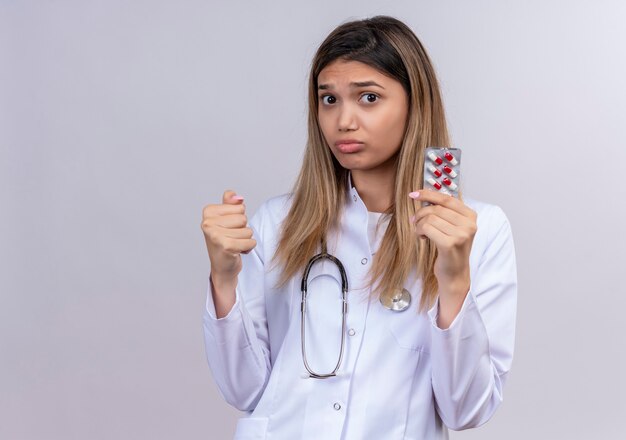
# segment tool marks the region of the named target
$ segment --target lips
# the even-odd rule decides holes
[[[357,140],[353,139],[347,139],[341,140],[336,142],[335,145],[339,151],[345,154],[359,152],[363,147],[363,143]]]
[[[337,147],[341,153],[347,154],[351,153],[355,153],[361,150],[363,145],[363,144],[358,143],[350,144],[342,143],[344,144],[339,144]]]

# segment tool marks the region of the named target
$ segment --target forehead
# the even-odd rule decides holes
[[[334,83],[338,84],[347,83],[351,81],[370,80],[374,80],[384,82],[395,81],[388,77],[376,69],[364,63],[357,61],[348,61],[339,59],[330,63],[321,70],[318,76],[318,84],[329,83]]]

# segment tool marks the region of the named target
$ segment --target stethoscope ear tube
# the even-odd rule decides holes
[[[326,378],[336,376],[343,358],[345,344],[346,324],[346,317],[348,310],[347,298],[348,286],[347,276],[343,265],[340,260],[332,255],[327,253],[324,241],[322,241],[322,251],[311,258],[306,267],[301,282],[301,341],[303,362],[311,378]],[[341,275],[342,283],[342,326],[341,345],[339,358],[335,367],[331,373],[323,374],[313,372],[308,363],[306,353],[305,321],[306,319],[306,306],[308,282],[308,277],[313,264],[322,259],[327,259],[333,262],[338,268]],[[398,312],[406,310],[409,306],[411,302],[411,295],[407,289],[404,288],[400,289],[396,289],[391,296],[380,296],[380,303],[387,309]]]
[[[305,269],[301,283],[301,292],[302,296],[301,303],[301,341],[303,361],[310,377],[315,378],[326,378],[335,376],[341,364],[343,357],[345,344],[346,324],[346,317],[348,310],[347,300],[348,282],[346,273],[343,265],[340,260],[326,252],[326,246],[322,242],[322,252],[311,258]],[[314,263],[322,259],[328,259],[338,266],[342,280],[342,331],[340,353],[336,366],[331,373],[323,374],[314,372],[310,367],[307,360],[306,351],[305,321],[306,317],[306,307],[308,275]]]

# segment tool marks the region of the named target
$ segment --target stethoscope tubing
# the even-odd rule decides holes
[[[348,309],[347,299],[348,285],[347,276],[343,265],[340,260],[332,255],[327,253],[324,245],[322,245],[322,252],[312,257],[305,269],[301,284],[301,292],[302,296],[301,303],[301,341],[303,361],[310,377],[323,379],[335,376],[339,368],[343,358],[345,342],[346,326],[346,317]],[[342,280],[342,332],[340,352],[336,366],[331,373],[324,374],[314,372],[309,365],[306,354],[306,347],[305,326],[307,290],[308,275],[314,263],[322,259],[327,259],[333,262],[339,269]]]

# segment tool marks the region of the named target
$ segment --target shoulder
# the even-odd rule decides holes
[[[472,198],[464,196],[463,201],[468,207],[476,212],[477,216],[477,226],[491,228],[504,225],[506,222],[508,225],[508,218],[502,208],[495,204],[489,203]]]
[[[290,193],[287,193],[269,198],[262,202],[251,217],[249,218],[248,225],[253,230],[253,237],[257,242],[256,248],[255,252],[259,255],[262,261],[269,261],[275,250],[279,237],[280,228],[289,210],[291,203],[291,197]]]
[[[272,230],[276,230],[287,214],[291,205],[292,199],[292,193],[285,193],[280,195],[274,196],[267,199],[261,203],[250,220],[250,224],[259,231],[268,229]]]
[[[474,239],[474,243],[477,248],[485,248],[498,241],[507,241],[512,240],[512,235],[510,223],[508,217],[500,206],[482,201],[469,197],[463,196],[463,201],[468,207],[476,212],[477,216],[477,230]]]
[[[282,220],[288,212],[292,201],[292,193],[286,193],[271,197],[262,202],[257,211],[257,213],[264,217],[268,217],[273,220]]]
[[[270,213],[276,215],[280,215],[287,212],[289,210],[292,200],[293,193],[285,193],[269,198],[262,203],[259,209],[263,209]]]

